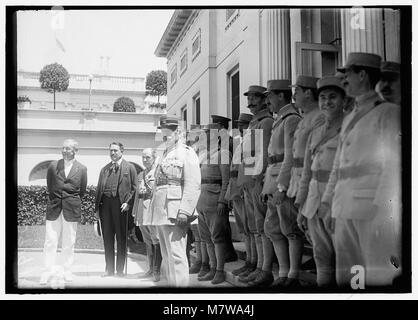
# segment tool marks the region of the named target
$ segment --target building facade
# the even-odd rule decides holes
[[[336,67],[343,64],[349,52],[360,51],[380,54],[384,60],[400,62],[400,11],[388,8],[335,8],[313,9],[308,8],[288,9],[232,9],[176,10],[173,15],[155,51],[156,56],[167,58],[168,85],[167,104],[167,112],[185,120],[188,126],[193,123],[201,124],[209,123],[210,114],[217,114],[237,119],[240,112],[248,112],[246,100],[243,95],[249,85],[257,84],[265,86],[269,79],[289,79],[294,81],[299,74],[309,75],[319,77],[336,73]]]

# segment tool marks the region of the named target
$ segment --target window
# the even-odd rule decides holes
[[[199,29],[197,33],[195,35],[192,40],[192,61],[198,56],[201,50],[201,30]]]
[[[235,21],[236,21],[240,14],[239,9],[235,9],[231,8],[232,9],[227,9],[225,10],[226,16],[226,21],[225,30],[226,32]]]
[[[170,77],[171,89],[174,86],[177,80],[177,64],[175,64],[170,73]]]
[[[200,124],[200,93],[198,93],[193,99],[194,111],[195,119],[195,124]]]
[[[188,65],[187,56],[187,48],[186,48],[183,53],[181,57],[180,64],[180,76],[184,74],[184,73],[187,69]]]
[[[186,105],[182,107],[181,111],[182,119],[184,122],[184,127],[187,128],[187,105]]]
[[[227,103],[228,109],[228,114],[231,115],[232,121],[232,128],[237,128],[237,124],[235,120],[237,120],[239,116],[240,110],[240,97],[239,74],[239,66],[235,66],[227,75],[228,81],[228,91],[227,95],[228,99]]]

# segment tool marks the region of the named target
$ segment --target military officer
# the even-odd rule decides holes
[[[389,61],[384,61],[381,64],[380,72],[381,70],[379,85],[378,83],[379,92],[384,99],[389,102],[399,105],[401,105],[401,87],[400,68],[400,64],[395,62]]]
[[[294,132],[301,118],[295,107],[291,102],[292,96],[292,92],[290,88],[290,80],[268,80],[266,95],[270,110],[273,114],[274,120],[268,151],[268,162],[262,194],[263,201],[267,202],[267,211],[264,226],[265,232],[268,238],[272,241],[274,250],[278,260],[279,266],[279,277],[272,285],[276,287],[280,287],[285,285],[289,271],[289,244],[286,235],[294,233],[296,227],[286,219],[284,214],[279,218],[275,201],[273,197],[277,189],[278,178],[281,177],[281,183],[287,185],[290,178],[290,171],[292,166],[293,156],[292,149]],[[257,283],[267,285],[271,283],[273,278],[271,271],[271,258],[268,263],[263,265],[263,270],[266,276]]]
[[[199,213],[199,229],[202,239],[206,244],[207,250],[209,257],[210,271],[202,277],[197,278],[201,281],[211,281],[212,284],[218,284],[225,281],[225,274],[224,269],[226,249],[226,235],[229,216],[228,202],[225,198],[225,194],[228,187],[229,179],[229,165],[231,157],[228,149],[219,148],[218,136],[219,124],[210,124],[203,127],[210,142],[206,150],[199,151],[199,158],[201,166],[201,193],[197,205],[197,210]],[[221,161],[225,158],[225,162]]]
[[[365,276],[365,283],[369,286],[390,285],[400,271],[399,265],[400,245],[398,241],[400,233],[400,106],[381,100],[374,89],[379,80],[381,57],[374,54],[355,52],[349,54],[346,65],[338,70],[345,74],[345,88],[348,95],[355,97],[356,105],[352,112],[343,121],[339,145],[330,178],[323,196],[320,211],[332,207],[332,216],[335,220],[336,279],[338,285],[345,286],[352,284],[352,278],[356,273]]]
[[[244,196],[243,194],[242,185],[238,183],[238,177],[239,171],[242,171],[242,138],[244,130],[248,128],[249,123],[252,118],[252,114],[241,113],[236,121],[238,125],[239,135],[234,136],[234,142],[233,144],[235,148],[230,169],[230,179],[227,191],[225,197],[230,203],[234,211],[234,214],[239,232],[243,235],[246,255],[246,262],[243,266],[232,271],[233,275],[238,276],[248,269],[255,269],[257,262],[257,258],[255,244],[251,239],[245,212]]]
[[[185,145],[181,139],[182,135],[180,128],[178,128],[178,120],[173,118],[168,117],[161,124],[162,134],[167,137],[165,150],[155,171],[155,185],[150,207],[152,213],[151,224],[157,226],[163,260],[167,267],[167,277],[169,286],[188,286],[189,282],[189,270],[186,249],[188,223],[192,218],[200,193],[200,174],[199,161],[197,156],[193,149]]]
[[[349,96],[346,93],[344,101],[345,99],[343,110],[345,114],[347,114],[351,112],[354,107],[355,100],[353,97]],[[341,82],[344,87],[344,73],[337,71],[334,76],[336,76]]]
[[[244,198],[249,226],[250,231],[254,236],[256,245],[257,257],[257,268],[247,275],[246,271],[239,276],[240,281],[245,282],[249,282],[255,280],[259,273],[261,273],[264,259],[264,252],[268,253],[273,251],[271,242],[266,236],[264,232],[264,222],[267,209],[266,205],[262,202],[260,197],[265,172],[267,165],[267,150],[270,139],[273,119],[267,107],[264,94],[267,88],[253,84],[244,94],[248,100],[248,107],[253,115],[247,131],[243,138],[243,178]]]
[[[275,197],[277,204],[277,210],[279,215],[279,219],[285,221],[289,231],[285,234],[289,244],[289,255],[290,269],[284,287],[299,287],[299,275],[301,264],[303,249],[303,234],[297,226],[297,209],[294,202],[302,172],[306,143],[309,134],[314,127],[323,123],[323,117],[318,107],[318,100],[316,85],[318,78],[301,75],[297,77],[293,98],[295,102],[295,106],[302,112],[302,119],[298,124],[294,136],[292,149],[293,155],[293,161],[289,180],[287,175],[280,174],[278,178],[278,189]]]
[[[333,76],[329,76],[319,79],[317,84],[319,99],[319,107],[326,119],[324,124],[313,129],[308,138],[305,154],[303,171],[298,190],[295,202],[299,208],[298,223],[302,229],[306,226],[313,244],[313,252],[317,274],[317,285],[322,288],[335,285],[335,252],[332,237],[330,211],[324,216],[320,216],[317,212],[331,171],[338,143],[339,135],[344,115],[343,108],[345,104],[345,91],[340,78]]]
[[[216,115],[211,115],[212,123],[221,125],[219,131],[221,147],[223,149],[228,149],[231,154],[233,153],[233,140],[228,131],[229,129],[229,122],[232,120],[224,116]],[[238,258],[233,245],[232,236],[232,232],[230,224],[228,219],[227,225],[226,238],[226,243],[225,250],[226,248],[225,258],[225,262],[232,262],[237,260]]]

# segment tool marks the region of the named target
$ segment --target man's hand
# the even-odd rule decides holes
[[[281,192],[279,190],[275,190],[277,191],[273,194],[273,203],[274,205],[278,205],[283,202],[283,201],[285,197],[285,191]]]
[[[330,234],[334,234],[335,226],[335,218],[332,218],[330,213],[327,216],[323,218],[325,228]]]
[[[229,213],[229,211],[227,205],[221,202],[218,202],[217,211],[218,215],[220,216],[227,215],[225,214]]]
[[[186,214],[179,211],[177,215],[176,222],[177,225],[181,227],[183,227],[187,226],[187,221],[188,216]]]
[[[297,219],[297,223],[300,230],[305,233],[308,229],[307,224],[307,218],[300,213],[298,213]]]
[[[329,204],[325,202],[321,202],[320,207],[318,209],[318,217],[324,219],[327,215],[331,215],[330,214],[331,209]]]
[[[123,203],[120,208],[121,212],[124,212],[129,210],[129,205],[127,203]]]

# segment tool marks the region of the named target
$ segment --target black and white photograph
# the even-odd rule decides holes
[[[339,4],[294,6],[280,2],[276,4],[207,6],[73,6],[6,6],[6,162],[6,271],[5,276],[6,294],[109,293],[235,293],[268,294],[279,300],[281,295],[367,293],[407,294],[412,292],[411,220],[412,6]]]

